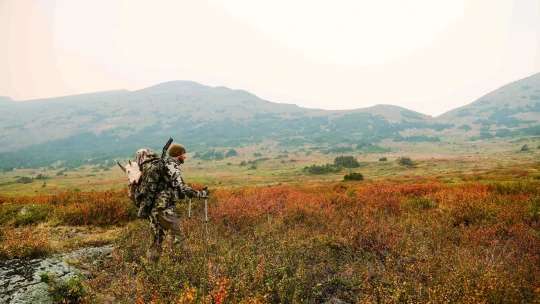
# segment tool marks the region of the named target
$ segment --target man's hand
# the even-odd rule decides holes
[[[202,198],[207,199],[209,197],[210,193],[210,192],[206,186],[205,188],[204,188],[198,192],[198,198]]]

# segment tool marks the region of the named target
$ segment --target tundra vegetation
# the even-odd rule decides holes
[[[359,181],[364,179],[363,175],[360,173],[352,172],[350,173],[349,173],[344,176],[344,180],[347,181]]]
[[[213,191],[209,201],[209,223],[204,224],[204,201],[192,201],[192,217],[188,219],[186,201],[177,204],[186,245],[181,251],[166,243],[160,264],[148,264],[144,257],[150,239],[148,223],[135,217],[137,211],[126,195],[127,176],[121,169],[92,171],[96,166],[77,167],[55,177],[53,169],[14,170],[0,174],[0,259],[33,258],[90,246],[115,245],[112,257],[100,263],[85,266],[91,273],[87,279],[71,284],[84,291],[84,301],[102,303],[295,303],[446,302],[532,303],[540,301],[540,164],[537,151],[520,152],[522,145],[537,146],[536,138],[525,142],[451,144],[447,143],[395,143],[399,146],[380,145],[397,152],[378,154],[325,154],[328,149],[251,145],[236,150],[237,154],[220,160],[187,159],[185,171],[186,178],[195,189],[208,184]],[[306,174],[303,169],[310,166],[325,167],[337,159],[357,161],[361,167],[342,167],[340,172],[325,174]],[[17,176],[35,176],[38,172],[49,177],[45,188],[42,180],[26,183],[10,183]],[[414,166],[401,165],[396,161],[405,156],[414,160]],[[363,180],[343,181],[345,175],[361,174]],[[285,154],[290,158],[275,158]]]

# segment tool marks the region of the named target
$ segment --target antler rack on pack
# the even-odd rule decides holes
[[[161,158],[154,149],[146,148],[142,148],[136,151],[136,166],[129,160],[128,164],[124,167],[118,161],[118,164],[123,171],[127,173],[130,178],[130,183],[128,186],[128,196],[135,206],[140,207],[144,196],[149,195],[153,195],[161,190],[166,186],[167,181],[166,167],[164,158],[165,158],[167,151],[174,139],[170,138],[169,139],[163,148]]]

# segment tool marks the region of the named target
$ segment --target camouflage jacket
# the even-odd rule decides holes
[[[184,194],[191,198],[191,197],[195,197],[198,195],[198,191],[195,190],[186,184],[183,179],[181,173],[179,166],[179,163],[172,158],[170,157],[165,159],[165,164],[167,168],[167,172],[170,183],[173,189],[175,190],[174,193],[176,199],[183,198],[182,194]]]
[[[171,158],[161,159],[154,150],[143,148],[136,153],[137,162],[142,170],[142,175],[139,189],[138,190],[138,199],[145,205],[154,209],[162,210],[170,208],[174,209],[175,199],[183,198],[182,194],[192,197],[198,196],[198,192],[190,187],[183,181],[179,167],[177,162]]]

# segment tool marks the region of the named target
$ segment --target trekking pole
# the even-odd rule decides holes
[[[208,239],[208,209],[207,198],[205,198],[205,207],[204,205],[205,211],[205,224],[206,236],[207,241]]]
[[[190,223],[191,213],[191,198],[189,199],[188,208],[188,227],[187,232],[189,238]]]
[[[188,220],[190,219],[191,215],[191,204],[192,200],[190,197],[188,207]]]
[[[205,197],[205,221],[207,225],[208,222],[208,209],[207,200]]]

